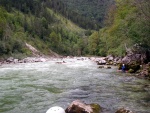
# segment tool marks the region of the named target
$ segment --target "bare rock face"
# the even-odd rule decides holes
[[[118,110],[114,113],[135,113],[130,110],[126,108],[127,109],[124,108],[122,108]]]
[[[122,64],[125,64],[125,68],[127,71],[128,69],[130,73],[132,73],[139,72],[141,68],[141,65],[143,65],[147,64],[150,60],[150,50],[141,46],[140,44],[136,44],[131,48],[129,49],[128,47],[126,50],[126,55],[122,60],[122,61],[119,66],[119,70]],[[141,72],[142,77],[143,75],[145,76],[149,76],[148,70],[145,71],[144,69],[142,73]]]
[[[127,64],[133,64],[133,62],[136,63],[134,62],[139,63],[143,63],[141,64],[146,63],[148,63],[150,60],[150,50],[142,47],[140,44],[135,44],[132,48],[128,49],[126,49],[126,56],[122,59],[122,63]]]
[[[101,112],[101,108],[100,105],[96,104],[86,104],[80,101],[80,100],[77,100],[73,101],[65,111],[67,113],[100,113]]]

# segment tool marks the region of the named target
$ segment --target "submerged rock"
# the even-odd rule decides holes
[[[101,109],[100,105],[96,104],[86,104],[80,101],[81,100],[76,100],[74,101],[73,101],[65,111],[67,112],[65,113],[100,113],[102,108]]]
[[[106,69],[111,69],[111,67],[110,66],[106,66]]]
[[[130,73],[134,73],[134,70],[133,69],[129,69],[128,73],[129,72]]]
[[[118,110],[114,113],[135,113],[130,110],[126,108],[127,109],[124,108],[122,108]]]
[[[100,66],[97,68],[104,68],[104,66]]]

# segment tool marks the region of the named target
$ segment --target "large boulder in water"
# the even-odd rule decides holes
[[[141,54],[133,54],[131,55],[127,55],[122,59],[122,63],[125,64],[132,64],[134,62],[141,63],[142,62],[141,59]]]
[[[133,64],[131,63],[135,62],[140,64],[147,63],[150,61],[150,50],[143,47],[141,47],[143,46],[139,44],[135,44],[132,48],[126,48],[126,56],[122,59],[122,63],[127,64]]]
[[[145,64],[149,62],[150,60],[150,50],[148,49],[143,48],[141,45],[137,44],[135,44],[132,48],[128,49],[130,48],[126,48],[126,55],[122,60],[121,65],[124,64],[125,64],[126,68],[126,70],[132,70],[131,72],[133,73],[138,71],[140,69],[140,65],[143,64]]]
[[[80,101],[81,100],[76,100],[74,101],[73,101],[65,111],[67,112],[65,113],[100,113],[102,108],[101,109],[100,105],[96,104],[86,104]]]

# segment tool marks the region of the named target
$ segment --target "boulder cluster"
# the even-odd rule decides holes
[[[98,104],[94,103],[90,104],[86,104],[79,100],[76,100],[74,101],[66,108],[65,113],[104,113],[103,108]],[[121,108],[115,111],[117,112],[114,113],[134,113],[132,111],[127,108]]]
[[[9,57],[8,59],[0,61],[0,65],[5,64],[10,64],[23,63],[29,63],[40,62],[44,62],[48,59],[47,58],[41,57],[29,57],[22,59],[16,59],[12,57]]]
[[[126,53],[125,58],[124,56],[119,66],[119,70],[120,69],[122,64],[125,64],[126,68],[126,71],[127,69],[129,73],[138,73],[136,74],[140,77],[144,77],[149,79],[150,77],[150,50],[148,49],[146,49],[137,44],[136,44],[130,49],[126,50]]]
[[[116,57],[112,55],[108,55],[107,57],[97,58],[95,60],[97,63],[97,65],[100,65],[99,68],[104,68],[103,64],[104,65],[117,65],[119,70],[121,70],[123,65],[125,66],[125,72],[133,73],[137,73],[135,74],[139,77],[142,77],[150,79],[150,50],[148,49],[146,49],[137,44],[136,44],[131,48],[126,50],[126,55],[123,57]]]

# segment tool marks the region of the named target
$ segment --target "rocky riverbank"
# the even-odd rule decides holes
[[[12,64],[23,63],[30,63],[41,62],[45,62],[51,59],[52,58],[46,57],[29,57],[22,59],[18,59],[11,57],[7,58],[9,59],[2,60],[0,61],[0,65],[8,64]]]
[[[100,65],[99,68],[104,68],[103,64],[104,65],[113,65],[118,66],[118,70],[122,70],[122,66],[124,65],[125,67],[124,72],[126,72],[136,75],[137,77],[150,79],[150,50],[142,48],[140,45],[134,45],[131,49],[127,49],[126,51],[126,55],[123,57],[116,57],[112,55],[108,55],[107,57],[95,58],[90,59],[94,61],[98,64],[96,65]],[[111,66],[106,66],[109,67]]]
[[[108,57],[89,57],[89,59],[97,63],[98,66],[99,64],[99,68],[105,68],[110,69],[112,64],[113,65],[118,66],[118,70],[122,71],[121,70],[123,64],[125,67],[124,72],[127,72],[136,75],[137,77],[150,79],[150,50],[142,48],[140,45],[134,45],[132,48],[128,49],[126,49],[126,55],[123,57],[118,57],[111,55],[106,56]],[[50,60],[55,59],[55,57],[60,58],[64,58],[64,57],[57,55],[56,56],[53,52],[54,56],[54,57],[49,57],[37,55],[34,57],[29,57],[19,60],[21,59],[16,59],[12,57],[9,58],[4,60],[0,60],[0,65],[7,64],[25,63],[43,62]],[[84,58],[80,57],[81,58],[77,58],[77,60],[84,60]],[[76,57],[72,57],[71,58],[75,58]],[[68,57],[66,58],[70,58],[70,57]],[[39,57],[36,57],[37,56]]]

